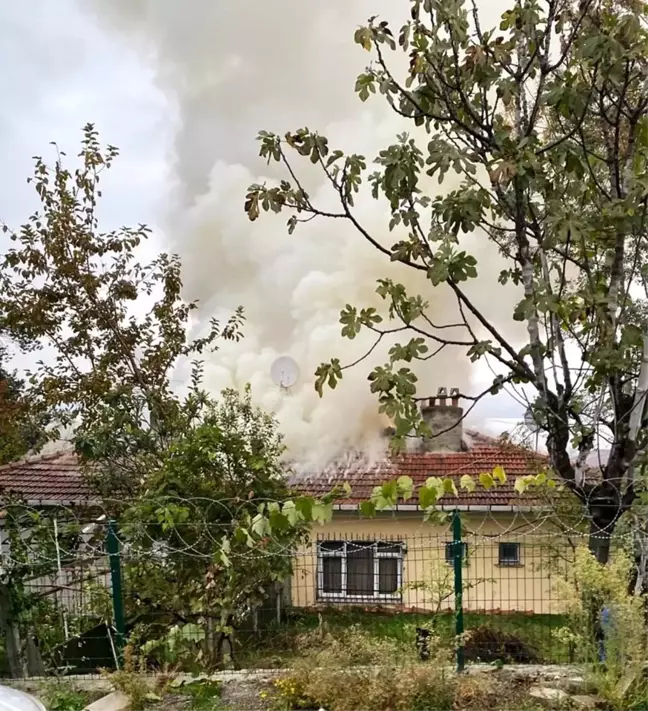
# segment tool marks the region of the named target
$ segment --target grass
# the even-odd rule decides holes
[[[414,647],[414,628],[434,624],[436,633],[449,644],[453,643],[455,619],[451,613],[444,613],[433,616],[421,613],[382,611],[369,611],[359,608],[336,608],[332,607],[318,612],[304,609],[292,610],[285,624],[272,626],[258,638],[243,638],[237,660],[242,667],[271,668],[287,666],[296,653],[294,642],[299,635],[318,628],[322,622],[333,635],[355,624],[378,639],[391,639],[400,642],[407,648]],[[570,659],[568,646],[556,638],[554,631],[564,626],[565,620],[562,616],[518,613],[488,614],[465,613],[464,618],[466,632],[484,625],[518,637],[535,650],[541,662],[553,664],[568,663]]]

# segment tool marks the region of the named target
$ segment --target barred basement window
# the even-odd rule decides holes
[[[499,543],[499,565],[504,566],[513,566],[520,565],[521,560],[520,553],[520,543]]]
[[[455,548],[456,544],[453,542],[446,542],[445,547],[445,558],[446,562],[450,565],[454,565]],[[461,546],[462,560],[464,566],[467,562],[468,548],[468,544],[462,541]]]
[[[404,545],[400,542],[364,541],[321,541],[318,545],[318,561],[317,594],[320,599],[401,601]]]

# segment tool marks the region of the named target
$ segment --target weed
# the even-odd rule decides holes
[[[79,690],[60,680],[53,680],[45,684],[39,695],[48,711],[82,711],[88,704],[91,700],[90,695]]]
[[[198,680],[182,686],[182,693],[188,695],[191,699],[191,703],[190,708],[194,711],[209,711],[219,704],[222,692],[222,685],[220,681],[202,680]]]

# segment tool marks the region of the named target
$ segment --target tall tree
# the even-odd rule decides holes
[[[648,209],[648,8],[635,0],[515,0],[495,28],[485,27],[474,0],[410,0],[411,19],[396,32],[376,17],[355,32],[355,41],[374,55],[374,63],[357,79],[356,90],[363,101],[378,92],[396,113],[412,123],[412,135],[403,134],[372,161],[371,172],[366,157],[331,149],[325,136],[303,129],[282,136],[261,132],[261,156],[284,165],[287,178],[278,185],[251,185],[244,206],[252,221],[264,210],[290,210],[289,231],[305,220],[333,218],[351,223],[365,240],[391,260],[427,276],[430,293],[414,294],[388,277],[378,281],[377,292],[385,302],[385,313],[351,304],[342,313],[343,335],[351,339],[367,328],[378,338],[398,331],[407,339],[391,350],[388,362],[370,373],[371,388],[378,396],[381,409],[395,420],[397,445],[409,434],[425,432],[417,404],[416,377],[408,364],[429,357],[430,347],[461,346],[472,361],[488,357],[501,371],[487,392],[496,393],[509,383],[525,385],[544,430],[552,469],[581,500],[591,519],[590,545],[600,562],[606,562],[615,524],[645,487],[646,441],[645,405],[648,377],[646,213]],[[462,241],[462,233],[482,232],[507,262],[498,282],[518,284],[522,296],[509,317],[526,325],[526,343],[512,343],[469,295],[466,285],[481,267]],[[376,199],[388,202],[394,241],[390,246],[366,229],[354,208],[354,198],[367,180]],[[340,204],[336,211],[321,208],[304,189],[293,156],[297,153],[319,166]],[[455,294],[463,335],[448,338],[448,331],[427,316],[427,306],[439,284]],[[423,193],[423,174],[443,180],[450,171],[460,176],[461,186],[440,196]],[[319,366],[317,388],[337,383],[346,367],[335,359]],[[586,475],[586,459],[605,440],[611,453],[598,476]],[[390,69],[389,52],[406,52],[410,67],[403,78]]]
[[[103,150],[93,125],[86,125],[77,167],[66,167],[69,160],[61,152],[51,167],[41,157],[36,158],[33,182],[42,207],[16,232],[4,226],[14,244],[0,261],[0,328],[25,348],[48,350],[29,377],[32,405],[65,425],[72,425],[78,452],[92,465],[89,470],[104,493],[136,494],[141,478],[153,467],[159,466],[167,444],[194,420],[206,398],[200,389],[200,362],[193,361],[193,376],[188,395],[182,396],[171,384],[176,367],[197,358],[206,349],[215,348],[219,338],[239,339],[243,314],[239,308],[223,328],[214,319],[205,335],[192,341],[188,337],[191,313],[198,305],[182,300],[181,266],[178,257],[163,253],[146,265],[136,262],[138,248],[151,232],[144,225],[104,232],[99,227],[96,210],[101,196],[100,181],[119,153],[112,145]],[[50,437],[59,434],[52,427]]]

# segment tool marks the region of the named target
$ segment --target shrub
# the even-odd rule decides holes
[[[498,661],[509,663],[535,663],[539,661],[539,655],[534,649],[512,632],[507,632],[484,624],[471,630],[466,634],[464,642],[464,653],[467,661],[490,663]]]
[[[584,546],[576,550],[575,563],[571,577],[560,580],[558,586],[567,604],[568,612],[568,625],[557,633],[571,643],[576,651],[579,661],[589,664],[591,680],[597,691],[613,709],[627,709],[637,702],[645,703],[648,695],[645,673],[648,632],[644,612],[646,599],[641,595],[633,595],[630,591],[633,562],[624,551],[618,551],[607,565],[601,565]],[[604,607],[610,612],[610,622],[604,631],[600,625],[601,614]],[[605,652],[604,664],[599,661],[599,652]]]
[[[331,711],[379,711],[386,709],[416,711],[434,708],[439,711],[452,709],[456,680],[445,672],[449,659],[439,654],[427,665],[417,664],[414,643],[408,645],[409,659],[401,642],[389,638],[378,639],[355,625],[335,636],[323,629],[302,635],[298,641],[301,657],[291,673],[275,681],[270,696],[276,710],[325,707]]]
[[[59,680],[55,680],[47,682],[39,693],[40,698],[48,711],[82,711],[88,704],[91,699],[89,695]]]
[[[310,666],[340,668],[354,666],[392,664],[395,658],[415,661],[416,653],[413,636],[410,645],[391,638],[379,638],[357,625],[353,625],[335,634],[330,633],[324,628],[299,635],[296,641],[296,648],[302,659],[307,660]]]

